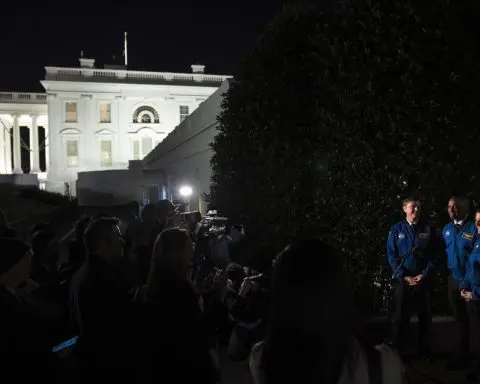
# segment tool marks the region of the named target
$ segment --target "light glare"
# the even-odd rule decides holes
[[[182,186],[179,191],[181,196],[184,197],[190,197],[192,193],[193,192],[191,187],[187,186]]]

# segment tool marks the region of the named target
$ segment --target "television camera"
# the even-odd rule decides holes
[[[219,276],[219,271],[224,271],[228,263],[229,255],[229,245],[236,240],[234,235],[232,239],[229,235],[231,232],[232,228],[236,228],[239,233],[243,233],[243,228],[238,226],[232,226],[229,222],[228,218],[219,216],[217,211],[211,209],[203,218],[199,211],[180,213],[180,220],[184,226],[188,227],[194,246],[194,259],[195,265],[193,278],[199,280],[203,280],[207,278],[211,275]]]

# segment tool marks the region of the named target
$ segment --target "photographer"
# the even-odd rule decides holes
[[[229,344],[229,356],[232,361],[241,361],[247,358],[254,343],[262,339],[264,330],[265,311],[268,298],[265,290],[261,288],[260,279],[264,276],[260,274],[249,276],[242,266],[233,263],[228,266],[227,271],[228,280],[227,285],[227,290],[224,301],[226,307],[234,324],[233,330],[230,337]]]
[[[208,248],[208,257],[215,267],[224,269],[232,262],[231,255],[231,250],[232,246],[239,243],[245,235],[243,226],[233,225],[229,224],[228,218],[218,216],[218,211],[214,210],[209,210],[204,218],[197,223],[195,231],[195,239],[197,243],[201,243],[204,249]]]

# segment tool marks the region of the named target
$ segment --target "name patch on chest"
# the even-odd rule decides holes
[[[400,240],[405,238],[405,235],[402,233],[401,232],[398,236],[399,241]]]
[[[473,235],[468,233],[463,233],[462,236],[462,238],[467,240],[471,240],[473,239]]]
[[[424,239],[429,238],[430,234],[431,233],[420,233],[419,236],[420,239]]]

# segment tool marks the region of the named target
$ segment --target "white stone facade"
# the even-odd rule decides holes
[[[46,94],[34,93],[12,93],[0,92],[0,174],[23,174],[21,159],[21,148],[26,146],[20,139],[20,126],[28,126],[30,143],[33,143],[29,146],[30,154],[30,173],[39,174],[39,179],[45,179],[45,174],[40,172],[40,145],[48,147],[48,133],[47,98]],[[39,143],[38,135],[39,131],[39,127],[43,127],[47,138],[44,143]],[[47,162],[50,154],[46,150]]]
[[[21,173],[19,166],[19,126],[29,126],[31,133],[31,173],[39,172],[37,142],[38,126],[45,127],[47,135],[47,160],[46,189],[58,192],[65,192],[65,183],[69,183],[71,193],[75,192],[75,184],[78,172],[127,169],[130,160],[140,160],[150,152],[182,121],[216,90],[228,76],[203,74],[203,66],[192,66],[192,73],[186,74],[131,71],[124,69],[94,69],[94,59],[81,59],[81,68],[69,68],[47,67],[45,80],[41,81],[47,94],[22,94],[0,93],[0,127],[2,131],[0,138],[0,173]],[[14,145],[11,149],[6,137],[9,133],[13,135]],[[13,149],[13,162],[9,161]]]
[[[230,81],[228,79],[197,109],[159,144],[143,161],[145,170],[150,171],[163,172],[168,193],[168,197],[175,200],[182,200],[178,193],[181,186],[188,186],[192,188],[193,194],[188,200],[190,210],[199,210],[204,214],[206,207],[203,195],[209,193],[212,173],[210,162],[213,155],[213,151],[210,145],[218,132],[218,116],[221,111],[224,95],[230,87]]]

